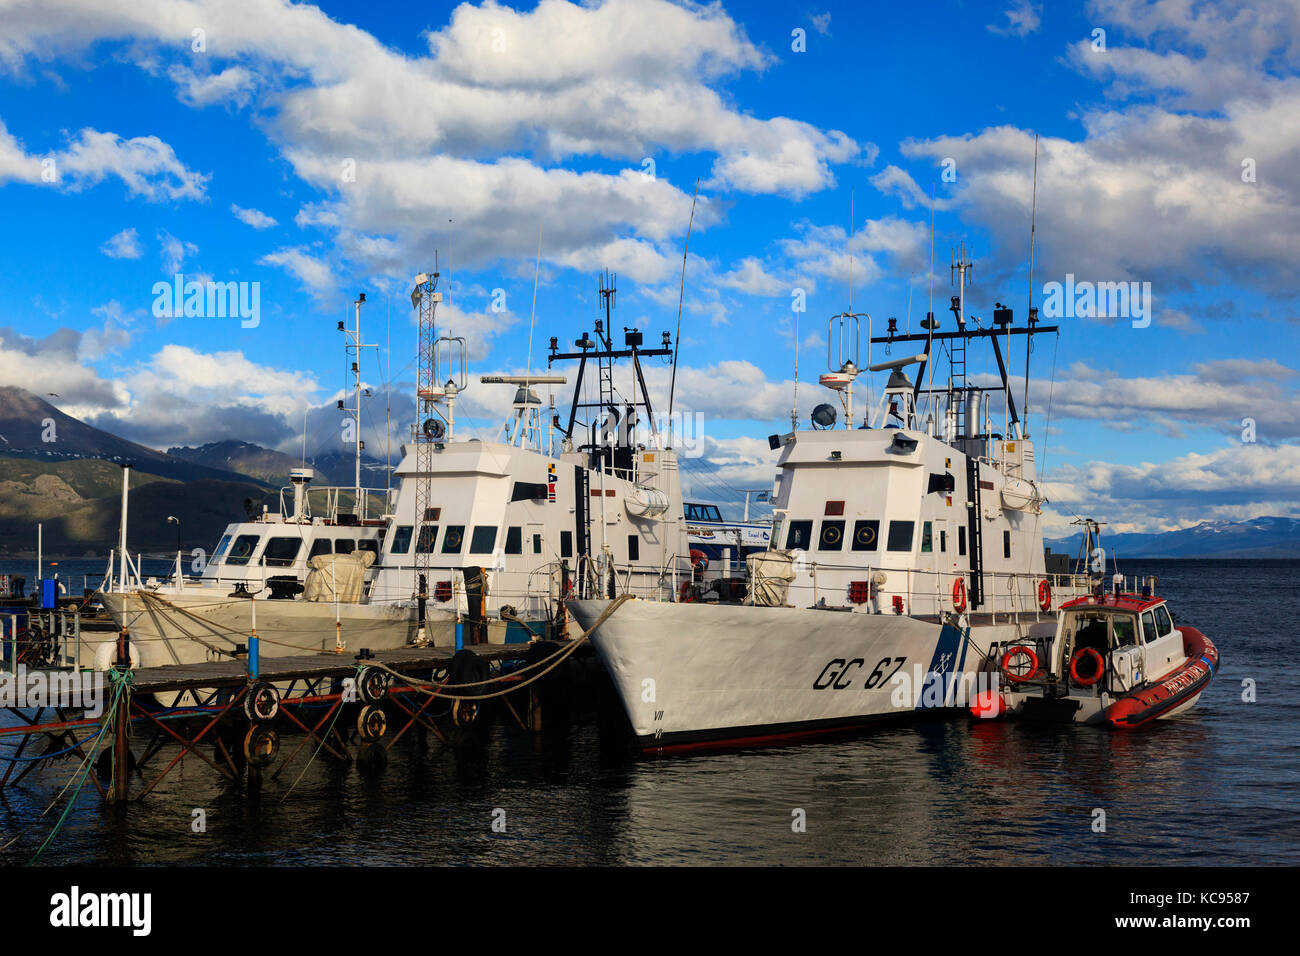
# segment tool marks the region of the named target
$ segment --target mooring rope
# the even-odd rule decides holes
[[[248,633],[216,622],[207,620],[187,609],[179,606],[158,595],[141,591],[140,596],[155,601],[200,624],[214,631],[223,631],[238,637],[248,638]],[[317,653],[322,652],[319,646],[296,644],[258,635],[261,643],[303,651]],[[182,631],[183,636],[200,644],[215,653],[235,657],[234,651],[216,647],[196,636]],[[219,607],[220,603],[214,602],[199,607]],[[218,634],[217,636],[228,641],[233,645],[236,641]]]
[[[13,839],[1,846],[0,850],[8,849],[53,810],[75,781],[77,785],[75,790],[51,831],[26,864],[34,865],[57,836],[78,799],[105,738],[103,731],[112,725],[124,697],[129,698],[129,688],[132,681],[131,671],[110,672],[110,678],[115,685],[114,693],[99,730],[94,736],[95,745],[62,789],[32,825],[19,832]]]
[[[623,594],[609,604],[588,630],[565,646],[547,657],[510,673],[461,684],[434,683],[410,677],[380,662],[370,661],[364,665],[386,672],[428,696],[456,701],[474,701],[494,699],[521,690],[545,676],[571,655],[615,612],[627,601],[634,599],[634,595]],[[510,687],[487,694],[473,695],[449,694],[444,692],[449,688],[477,688],[507,680],[511,681]],[[549,666],[523,681],[516,680],[519,673],[549,664]]]

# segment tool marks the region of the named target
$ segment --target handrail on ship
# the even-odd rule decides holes
[[[389,508],[390,489],[361,487],[360,497],[353,501],[353,510],[349,512],[340,512],[344,494],[355,498],[358,490],[355,486],[323,486],[308,487],[304,492],[304,502],[309,518],[319,517],[328,522],[336,522],[340,513],[356,514],[358,521],[378,520]],[[294,491],[294,486],[284,486],[279,489],[279,514],[287,521],[290,514]],[[313,515],[311,505],[312,496],[325,495],[324,515]],[[381,509],[381,515],[372,516],[371,499],[378,499]],[[305,516],[298,516],[299,521]]]

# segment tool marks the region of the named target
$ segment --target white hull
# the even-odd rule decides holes
[[[886,718],[905,716],[928,706],[949,707],[960,705],[957,688],[963,678],[971,684],[993,646],[1050,636],[1056,624],[1049,616],[1035,623],[986,625],[966,630],[901,615],[852,613],[810,609],[631,601],[616,611],[590,638],[616,686],[639,742],[647,749],[672,749],[683,746],[774,738],[843,729]],[[579,623],[586,629],[605,608],[606,602],[581,601],[568,604]],[[930,693],[920,693],[927,679],[932,681]]]
[[[228,598],[214,589],[196,588],[180,594],[169,592],[102,592],[99,597],[119,628],[127,629],[138,667],[196,663],[227,658],[237,644],[246,644],[253,625],[253,601]],[[334,604],[289,600],[257,600],[255,608],[257,631],[263,657],[307,655],[333,651],[336,645],[335,610]],[[405,646],[416,635],[415,608],[396,604],[341,604],[337,607],[342,641],[351,653],[361,648],[386,649]],[[455,617],[448,612],[431,609],[427,613],[427,633],[432,643],[451,645],[454,641]],[[96,666],[101,645],[116,643],[116,635],[83,633],[80,666]]]

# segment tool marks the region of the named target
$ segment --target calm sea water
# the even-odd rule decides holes
[[[260,864],[1070,864],[1300,864],[1299,671],[1290,624],[1300,616],[1299,561],[1150,561],[1124,570],[1156,572],[1181,621],[1204,630],[1220,647],[1223,668],[1192,713],[1134,733],[961,720],[895,726],[817,743],[659,759],[634,758],[617,732],[591,724],[539,738],[498,723],[483,747],[456,750],[404,740],[393,749],[388,767],[375,775],[317,760],[285,802],[281,801],[302,761],[257,791],[223,785],[207,765],[190,757],[153,795],[119,813],[87,792],[42,860],[48,863],[253,865]],[[0,843],[26,830],[0,862],[26,861],[52,821],[28,830],[76,766],[65,762],[59,770],[0,793]],[[206,812],[207,833],[191,833],[193,809]],[[806,811],[807,832],[791,832],[793,810]],[[1093,833],[1094,810],[1106,811],[1106,833]],[[1243,680],[1255,681],[1257,702],[1243,702]],[[492,831],[497,810],[505,810],[505,833]]]

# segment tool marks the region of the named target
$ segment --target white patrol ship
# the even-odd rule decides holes
[[[891,318],[888,334],[868,341],[889,346],[924,342],[924,352],[869,366],[890,376],[879,403],[859,424],[853,417],[852,388],[857,375],[857,314],[833,317],[827,340],[846,342],[820,381],[839,396],[844,422],[829,403],[813,410],[813,428],[770,437],[779,455],[773,498],[775,550],[749,559],[750,585],[742,602],[698,603],[635,601],[620,606],[590,638],[611,675],[640,745],[652,751],[747,743],[837,731],[926,709],[968,705],[979,673],[991,671],[1009,646],[1043,646],[1053,638],[1058,603],[1086,592],[1087,578],[1046,574],[1040,522],[1042,497],[1036,475],[1034,446],[1018,418],[999,339],[1055,333],[1032,312],[1027,327],[1013,329],[1011,310],[999,306],[987,328],[964,312],[965,259],[959,267],[962,293],[952,299],[956,330],[941,333],[931,313],[918,334],[899,334]],[[973,342],[991,343],[1001,377],[999,388],[977,388],[966,379],[966,348]],[[946,386],[922,389],[924,374],[938,342],[947,344],[953,372]],[[569,604],[578,622],[588,627],[608,602],[587,599]],[[1005,401],[1005,433],[992,432],[988,397]],[[917,413],[921,395],[929,413]]]

